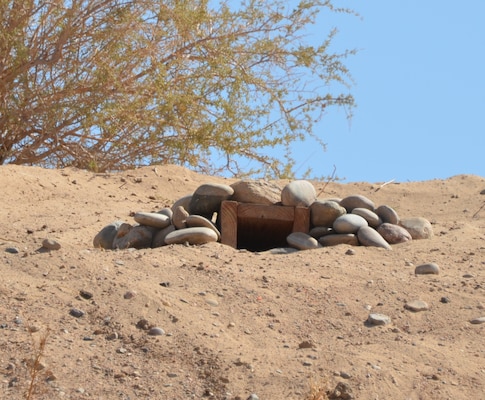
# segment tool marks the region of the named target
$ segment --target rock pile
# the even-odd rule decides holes
[[[293,232],[287,238],[288,246],[301,250],[343,244],[373,246],[391,250],[391,245],[417,239],[429,238],[434,234],[429,220],[419,217],[401,219],[393,208],[387,205],[376,206],[373,201],[362,195],[353,195],[340,199],[318,199],[314,186],[307,180],[297,180],[288,184],[281,190],[277,185],[261,180],[241,180],[231,185],[217,184],[205,184],[196,189],[194,193],[178,200],[169,208],[164,208],[156,212],[138,212],[133,215],[135,225],[122,221],[116,221],[104,227],[95,237],[93,241],[94,246],[106,249],[153,248],[171,244],[190,244],[194,245],[221,240],[220,225],[220,209],[223,201],[230,200],[255,204],[309,207],[311,228],[309,232]]]

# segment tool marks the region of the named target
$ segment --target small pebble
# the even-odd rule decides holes
[[[55,240],[45,238],[42,242],[42,247],[48,250],[59,250],[61,247],[60,243]]]
[[[373,313],[369,314],[367,321],[371,324],[374,325],[386,325],[391,323],[391,318],[383,314]]]
[[[4,250],[8,253],[13,254],[17,254],[19,253],[19,249],[15,247],[8,247]]]
[[[165,331],[161,328],[157,327],[153,327],[149,329],[147,334],[150,336],[161,336],[165,334]]]
[[[72,316],[76,318],[80,318],[80,317],[84,316],[85,312],[81,310],[76,308],[72,308],[69,313]]]
[[[478,317],[480,318],[475,318],[471,320],[470,319],[470,323],[475,324],[481,324],[485,323],[485,317]]]
[[[415,269],[415,273],[416,275],[425,274],[438,274],[440,273],[440,269],[438,265],[434,263],[426,263],[428,264],[423,264],[416,267]]]

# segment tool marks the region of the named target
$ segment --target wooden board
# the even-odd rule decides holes
[[[277,205],[263,205],[244,203],[240,203],[233,201],[223,201],[221,207],[221,242],[234,248],[238,248],[238,238],[245,232],[240,232],[239,229],[247,229],[248,225],[255,231],[259,227],[266,232],[271,233],[272,228],[274,228],[274,236],[296,232],[301,232],[308,233],[310,225],[310,210],[306,207],[293,207]],[[286,227],[289,232],[281,232],[281,229]]]

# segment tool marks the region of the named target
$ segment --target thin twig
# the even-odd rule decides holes
[[[321,190],[317,195],[317,198],[324,192],[326,188],[329,183],[330,182],[335,180],[336,167],[334,164],[332,174],[327,180],[324,186]]]
[[[20,243],[22,242],[13,239],[9,239],[1,237],[0,236],[0,240],[3,240],[9,242],[13,242]]]
[[[482,205],[472,217],[473,218],[475,218],[479,213],[485,206],[485,201]]]
[[[389,184],[394,182],[396,180],[394,179],[391,180],[386,182],[379,186],[375,191],[376,192],[380,190],[380,189]]]

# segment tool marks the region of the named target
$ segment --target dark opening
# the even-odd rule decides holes
[[[237,246],[238,249],[246,249],[250,251],[265,251],[273,248],[284,247],[288,247],[286,237],[292,232],[293,226],[292,221],[271,220],[258,218],[260,219],[238,219]]]

